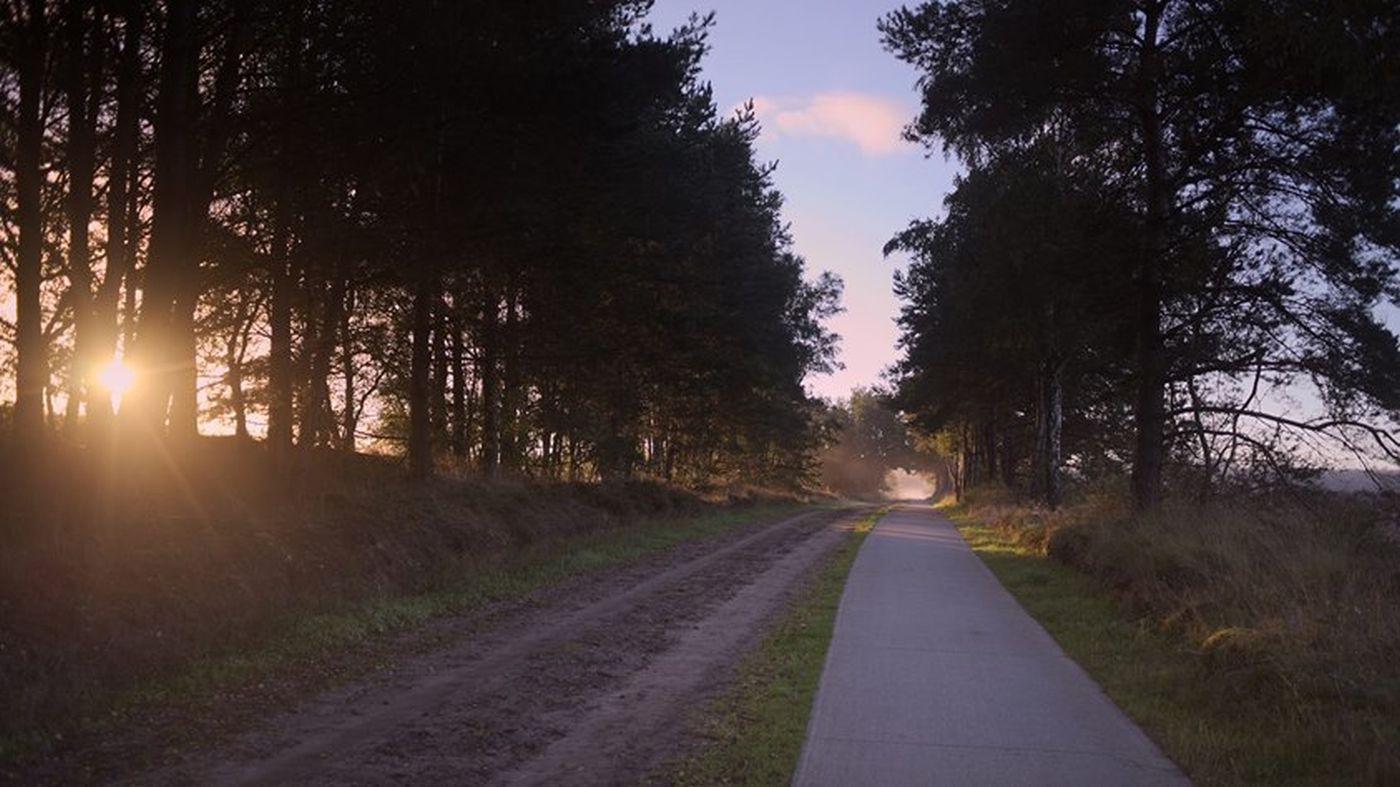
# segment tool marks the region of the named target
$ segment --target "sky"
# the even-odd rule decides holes
[[[902,3],[864,0],[657,0],[650,19],[659,35],[684,23],[692,13],[716,12],[703,78],[711,83],[718,106],[726,112],[752,99],[764,127],[757,149],[764,160],[778,162],[774,182],[787,199],[783,216],[790,224],[797,252],[806,259],[810,274],[831,270],[845,280],[844,313],[829,323],[842,338],[839,359],[845,368],[833,374],[814,376],[807,381],[810,392],[833,399],[847,396],[853,387],[873,385],[896,357],[898,302],[891,289],[893,274],[904,261],[881,256],[883,244],[915,218],[937,215],[958,167],[938,153],[928,158],[920,147],[900,140],[901,129],[914,117],[918,103],[914,88],[916,72],[881,48],[876,21]]]

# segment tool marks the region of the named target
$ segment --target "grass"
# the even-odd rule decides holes
[[[1302,642],[1302,634],[1260,622],[1273,615],[1308,558],[1274,554],[1262,562],[1259,555],[1277,534],[1252,535],[1241,514],[1228,524],[1231,539],[1249,541],[1238,560],[1254,552],[1249,579],[1221,545],[1218,527],[1202,528],[1211,515],[1197,510],[1193,523],[1175,526],[1159,518],[1150,533],[1134,535],[1133,524],[1096,521],[1092,509],[1047,525],[1043,512],[1024,510],[1017,514],[1002,506],[954,506],[948,511],[980,557],[1021,604],[1144,730],[1199,784],[1388,784],[1400,781],[1395,741],[1400,741],[1400,709],[1386,693],[1387,677],[1361,645],[1349,644],[1350,659],[1324,648],[1330,661],[1314,653],[1321,642],[1351,643],[1363,634],[1373,640],[1385,632],[1314,633],[1315,641]],[[1339,690],[1362,668],[1374,671],[1361,694]],[[1181,569],[1192,556],[1231,576],[1209,579],[1196,569]],[[1154,582],[1132,573],[1134,562],[1154,564]],[[1315,538],[1290,548],[1314,553],[1325,550]],[[1344,583],[1333,577],[1332,594],[1344,593]],[[1128,544],[1127,539],[1151,537],[1151,544]],[[1311,605],[1324,594],[1311,585]],[[1055,527],[1067,528],[1057,539]]]
[[[311,628],[308,637],[342,638],[362,624],[373,630],[422,613],[432,600],[402,606],[397,598],[450,596],[464,572],[495,577],[501,564],[527,554],[550,560],[550,545],[577,544],[587,553],[591,534],[629,530],[646,533],[706,512],[776,502],[774,497],[740,493],[741,506],[662,484],[642,482],[564,483],[507,479],[490,481],[446,474],[418,483],[387,458],[318,450],[278,459],[256,442],[208,438],[171,447],[169,455],[114,455],[57,442],[35,455],[0,453],[0,665],[0,742],[35,736],[35,731],[61,729],[104,696],[186,671],[195,662],[255,647],[294,627]],[[381,604],[374,619],[343,626],[339,614],[363,604]],[[329,614],[333,623],[309,625],[306,619]],[[580,565],[599,557],[584,554],[568,559]]]
[[[685,542],[716,536],[753,523],[789,516],[812,507],[791,503],[722,508],[695,515],[632,523],[622,527],[532,545],[490,561],[458,561],[432,583],[432,591],[403,595],[386,595],[345,603],[332,611],[295,615],[274,634],[252,639],[242,647],[194,658],[183,669],[152,675],[127,688],[91,695],[80,711],[63,723],[0,738],[0,766],[13,766],[44,754],[67,737],[98,734],[121,726],[154,709],[172,707],[213,708],[226,694],[305,668],[313,668],[332,655],[360,648],[391,633],[406,630],[441,616],[464,613],[493,602],[518,599],[539,588],[601,568],[627,565]]]
[[[700,733],[709,741],[703,749],[679,762],[665,778],[679,785],[784,785],[790,782],[801,751],[810,712],[823,667],[845,581],[864,537],[887,509],[880,509],[862,517],[847,539],[759,649],[741,662],[735,685],[709,708]]]

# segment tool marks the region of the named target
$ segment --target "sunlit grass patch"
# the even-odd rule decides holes
[[[883,508],[863,516],[852,529],[850,536],[802,594],[763,645],[741,663],[735,684],[707,710],[700,732],[707,742],[701,750],[677,763],[663,779],[679,785],[785,785],[790,781],[797,764],[845,582],[862,541],[888,508]]]

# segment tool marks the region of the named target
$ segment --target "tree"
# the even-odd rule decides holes
[[[1356,75],[1383,72],[1396,48],[1384,3],[1358,3],[1342,12],[1319,2],[1187,2],[1183,0],[1105,0],[1061,8],[1020,0],[986,0],[963,3],[932,2],[895,12],[880,22],[888,48],[921,70],[922,113],[908,131],[913,138],[956,151],[970,165],[979,165],[1051,126],[1063,128],[1136,213],[1135,317],[1133,488],[1140,509],[1156,505],[1178,408],[1168,408],[1170,387],[1204,371],[1240,375],[1261,352],[1282,372],[1311,375],[1326,388],[1342,383],[1335,353],[1388,344],[1359,338],[1383,333],[1370,308],[1385,293],[1394,298],[1396,237],[1397,109],[1394,97]],[[1220,340],[1245,335],[1254,343],[1243,357],[1223,353],[1204,365],[1188,361],[1187,337],[1209,331]],[[1289,361],[1314,350],[1333,358],[1331,364],[1300,365]],[[1400,363],[1392,335],[1383,366]],[[1215,310],[1226,299],[1246,306],[1241,312]],[[1318,335],[1347,337],[1317,349]]]
[[[942,467],[941,458],[920,449],[917,440],[892,404],[888,394],[877,390],[856,388],[848,399],[836,403],[830,411],[834,433],[832,442],[822,454],[822,484],[828,489],[841,495],[858,498],[875,497],[887,491],[887,478],[890,471],[935,472]]]
[[[341,0],[290,3],[128,0],[105,4],[67,0],[14,7],[2,30],[16,56],[0,64],[4,107],[33,120],[9,147],[33,156],[3,161],[5,240],[19,237],[21,413],[41,430],[45,411],[66,404],[71,426],[112,415],[83,382],[93,366],[116,354],[136,368],[139,382],[120,407],[121,439],[154,439],[167,454],[204,429],[265,438],[274,463],[294,471],[315,447],[402,449],[415,476],[430,476],[448,449],[481,473],[585,479],[651,476],[697,485],[746,482],[797,485],[810,477],[820,437],[802,378],[831,364],[835,339],[822,324],[838,307],[840,280],[808,274],[781,220],[782,198],[753,148],[759,130],[752,110],[722,118],[698,76],[709,19],[658,36],[645,24],[646,1],[522,3]],[[33,68],[28,56],[41,50],[58,68]],[[86,233],[92,223],[106,227],[105,243]],[[73,440],[105,432],[79,428]]]
[[[45,239],[45,224],[41,202],[43,178],[44,98],[50,34],[49,13],[44,0],[30,0],[10,6],[5,32],[12,45],[5,48],[15,54],[19,95],[16,128],[15,186],[19,243],[15,268],[17,373],[14,417],[16,434],[27,443],[37,441],[43,430],[44,408],[43,398],[48,365],[42,327],[42,306],[40,297]]]
[[[1004,481],[1015,483],[1023,443],[1031,443],[1030,487],[1053,508],[1061,502],[1064,411],[1080,416],[1097,402],[1066,402],[1065,389],[1079,393],[1091,375],[1111,386],[1122,379],[1126,360],[1118,328],[1127,318],[1121,307],[1132,286],[1127,276],[1132,222],[1094,171],[1075,160],[1061,140],[1046,136],[1003,155],[959,179],[945,201],[946,217],[939,222],[917,221],[888,244],[886,252],[904,251],[913,257],[909,271],[896,279],[896,291],[904,301],[900,320],[905,357],[897,367],[900,407],[916,415],[916,422],[929,433],[970,425],[972,433],[993,435],[980,446],[983,457],[997,456]]]

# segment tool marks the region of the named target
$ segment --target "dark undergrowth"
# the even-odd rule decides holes
[[[626,562],[679,542],[793,510],[797,501],[752,493],[712,500],[660,484],[484,482],[446,478],[415,484],[393,460],[320,451],[275,464],[258,444],[207,439],[177,454],[97,460],[77,448],[49,447],[41,456],[0,455],[0,654],[0,763],[30,756],[74,729],[121,715],[124,706],[225,689],[300,658],[498,598],[504,598],[591,568]]]
[[[1209,503],[1171,502],[1150,516],[1132,516],[1124,496],[1107,492],[1088,494],[1056,513],[1027,506],[1003,490],[979,489],[951,510],[988,564],[1059,641],[1198,783],[1400,784],[1400,551],[1385,500],[1341,497],[1254,497]]]

